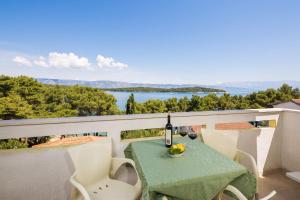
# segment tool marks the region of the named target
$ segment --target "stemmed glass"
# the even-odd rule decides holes
[[[197,132],[194,131],[191,126],[183,126],[179,128],[178,131],[181,136],[184,137],[185,137],[187,134],[189,138],[193,140],[197,138],[198,136]],[[194,148],[192,147],[188,147],[192,149]]]
[[[181,136],[184,137],[188,134],[188,127],[184,126],[180,126],[182,127],[178,127],[178,131]]]
[[[197,138],[197,136],[198,136],[196,132],[191,131],[191,132],[188,133],[189,138],[193,140]]]
[[[187,132],[182,131],[178,133],[183,137],[185,137],[187,134]]]
[[[177,129],[179,134],[184,138],[188,133],[188,128],[184,126],[179,127]],[[185,146],[187,146],[185,140],[183,140],[184,147]]]
[[[197,138],[198,135],[197,132],[196,132],[189,126],[182,126],[184,127],[180,127],[178,133],[179,131],[179,134],[183,137],[185,137],[186,135],[190,136],[188,137],[193,140]]]
[[[189,131],[191,132],[188,132],[188,137],[193,140],[195,140],[198,136],[199,135],[195,132],[193,131]],[[196,145],[193,143],[191,143],[191,147],[189,148],[194,149],[193,145]]]

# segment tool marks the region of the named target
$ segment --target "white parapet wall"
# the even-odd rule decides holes
[[[283,114],[283,119],[282,140],[282,144],[281,148],[282,158],[282,167],[287,170],[290,171],[300,171],[300,111],[290,110],[286,110]]]
[[[126,130],[133,130],[155,128],[162,128],[165,126],[166,122],[167,113],[160,113],[158,114],[123,115],[106,116],[84,117],[57,118],[45,119],[10,120],[4,121],[6,120],[0,121],[0,139],[25,137],[46,136],[61,134],[79,134],[89,132],[107,132],[113,139],[113,143],[114,155],[123,155],[122,151],[123,147],[120,138],[121,131]],[[172,113],[172,124],[175,126],[181,126],[202,124],[206,124],[208,128],[213,129],[216,123],[244,122],[264,119],[265,120],[272,120],[277,118],[282,113],[282,109],[254,109],[252,110],[241,110],[219,111],[194,112],[176,113]]]
[[[258,171],[260,176],[263,176],[264,172],[271,171],[275,169],[281,168],[282,165],[281,160],[281,137],[280,132],[273,128],[259,128],[255,129],[241,130],[239,132],[238,148],[249,153],[256,159]]]

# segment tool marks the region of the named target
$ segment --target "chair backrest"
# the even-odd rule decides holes
[[[109,176],[110,169],[112,156],[112,143],[110,137],[103,137],[102,139],[97,141],[84,144],[68,148],[68,152],[71,158],[75,168],[76,172],[76,178],[81,184],[86,185],[92,184],[100,180]]]
[[[226,131],[220,130],[210,130],[202,129],[201,132],[205,145],[206,144],[221,153],[229,157],[229,158],[234,159],[237,153],[237,148],[239,132],[235,130]]]

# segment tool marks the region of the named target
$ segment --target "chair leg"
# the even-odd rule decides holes
[[[276,195],[276,191],[272,191],[272,192],[263,198],[259,199],[260,200],[268,200],[272,198],[272,197]]]

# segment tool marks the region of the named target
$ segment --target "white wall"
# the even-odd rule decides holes
[[[300,171],[300,111],[296,112],[297,111],[285,111],[283,116],[283,120],[282,141],[282,167],[288,170],[289,171]]]
[[[281,137],[280,132],[273,128],[257,128],[259,129],[240,130],[239,135],[238,148],[242,150],[251,154],[255,158],[260,176],[262,176],[264,172],[276,169],[281,168]]]
[[[113,154],[119,156],[123,156],[123,147],[120,141],[120,133],[124,130],[132,130],[152,128],[162,128],[166,125],[167,113],[159,113],[157,114],[127,115],[101,116],[89,117],[78,117],[62,118],[15,120],[4,120],[0,121],[0,139],[4,139],[25,137],[48,136],[60,134],[79,134],[89,132],[108,132],[108,135],[112,137],[113,141]],[[172,123],[175,126],[180,126],[200,124],[206,124],[208,129],[213,128],[216,123],[244,122],[246,121],[263,120],[274,119],[283,111],[280,109],[253,109],[251,110],[236,110],[214,111],[198,112],[176,113],[171,113]]]

